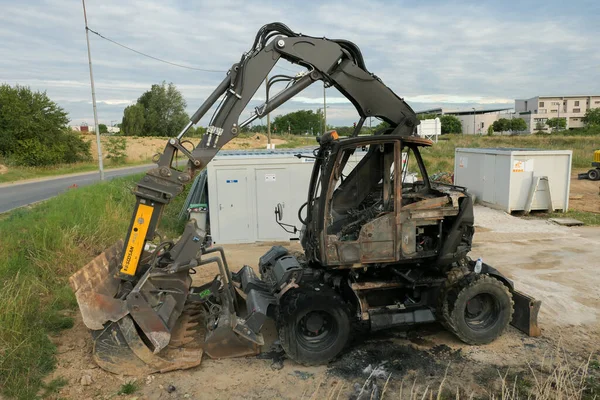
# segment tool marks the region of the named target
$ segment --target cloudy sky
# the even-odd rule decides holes
[[[584,94],[600,92],[600,1],[526,1],[478,2],[313,0],[291,2],[260,0],[180,1],[158,0],[87,0],[88,23],[91,29],[144,53],[189,66],[219,71],[226,71],[252,43],[257,30],[265,23],[276,21],[286,23],[292,30],[312,35],[353,40],[362,49],[368,69],[376,74],[417,111],[436,106],[467,109],[512,106],[515,98],[526,98],[541,94]],[[93,118],[82,6],[79,0],[0,0],[0,83],[25,85],[37,90],[43,90],[69,112],[72,123],[93,123]],[[132,103],[155,82],[174,82],[186,97],[190,115],[223,78],[224,72],[204,72],[174,67],[138,55],[90,34],[100,123],[120,122],[124,107]],[[333,125],[350,124],[357,119],[357,114],[335,89],[328,89],[328,122]],[[278,114],[300,109],[316,109],[322,105],[322,86],[314,85],[273,113]],[[289,64],[281,64],[285,69],[300,70]],[[265,98],[260,90],[256,99]]]

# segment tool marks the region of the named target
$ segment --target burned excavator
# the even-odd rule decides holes
[[[516,290],[512,282],[488,264],[468,258],[474,232],[473,200],[465,188],[433,182],[429,178],[419,149],[433,144],[414,135],[419,121],[411,108],[376,76],[368,71],[358,46],[348,41],[313,37],[295,33],[279,22],[262,26],[250,50],[231,69],[177,137],[170,138],[154,169],[149,170],[133,190],[137,200],[127,236],[98,256],[70,278],[85,325],[92,331],[94,360],[105,370],[127,375],[188,368],[199,365],[204,353],[213,358],[256,355],[264,344],[261,329],[267,319],[274,319],[283,349],[289,358],[306,365],[327,363],[345,349],[354,333],[439,321],[466,344],[486,344],[498,337],[510,323],[532,337],[541,334],[536,321],[540,302]],[[259,259],[259,272],[246,265],[232,273],[222,248],[208,245],[206,218],[190,219],[178,241],[163,240],[157,231],[163,209],[220,150],[254,119],[261,118],[318,80],[336,88],[355,106],[360,118],[351,137],[340,138],[336,132],[327,132],[319,138],[306,202],[299,211],[302,253],[293,253],[277,245]],[[287,82],[287,86],[256,109],[248,120],[237,122],[240,115],[280,58],[307,69],[295,76],[273,75],[267,83]],[[182,140],[185,134],[222,98],[198,146]],[[191,278],[196,270],[210,264],[218,266],[219,274],[211,281],[195,287]],[[371,136],[359,136],[364,121],[375,116],[390,125]],[[184,170],[173,167],[176,153],[183,154],[189,160]],[[353,166],[349,161],[359,149],[365,155]],[[281,206],[275,212],[281,218]]]

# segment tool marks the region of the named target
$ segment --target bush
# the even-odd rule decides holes
[[[125,162],[127,155],[126,149],[127,147],[127,140],[123,137],[111,137],[105,147],[107,154],[106,158],[110,160],[116,164],[121,164]]]
[[[45,92],[33,92],[27,87],[16,86],[12,87],[3,83],[0,87],[0,155],[17,165],[32,166],[45,166],[63,163],[73,163],[90,159],[90,144],[85,142],[67,127],[68,120],[67,113],[54,102],[49,99]]]
[[[38,138],[31,138],[17,141],[15,152],[9,155],[9,160],[15,165],[36,167],[53,165],[65,163],[73,163],[91,160],[90,148],[91,144],[82,140],[79,136],[73,133],[63,132],[57,138],[57,140],[51,143],[44,143]]]

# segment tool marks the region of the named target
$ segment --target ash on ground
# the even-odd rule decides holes
[[[454,351],[449,347],[444,345],[439,345],[426,350],[420,350],[409,344],[398,344],[391,341],[371,341],[360,344],[356,344],[339,358],[330,364],[329,373],[348,379],[365,378],[372,377],[385,380],[390,374],[396,378],[412,372],[417,373],[422,376],[433,376],[443,374],[449,363],[453,363],[463,359],[460,350]]]

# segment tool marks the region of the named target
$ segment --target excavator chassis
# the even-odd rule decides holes
[[[221,257],[209,258],[200,265],[217,262],[220,272],[215,279],[201,286],[190,286],[181,312],[165,340],[167,345],[157,350],[136,318],[142,318],[146,321],[156,318],[151,309],[141,316],[126,313],[126,306],[116,306],[120,300],[117,295],[119,282],[113,275],[120,256],[121,242],[117,242],[70,278],[81,310],[84,322],[92,331],[94,360],[103,370],[122,375],[137,375],[191,368],[200,365],[204,353],[214,359],[257,355],[264,344],[260,331],[266,320],[270,318],[276,319],[278,326],[286,322],[278,319],[288,292],[320,289],[320,293],[340,294],[348,304],[354,304],[354,322],[365,325],[371,330],[376,330],[435,322],[440,318],[435,311],[437,294],[446,279],[428,277],[423,282],[383,282],[375,280],[356,282],[346,287],[342,282],[347,281],[349,274],[343,270],[328,272],[320,268],[314,268],[302,263],[281,246],[275,246],[261,258],[259,264],[260,278],[249,265],[232,275],[229,271],[222,248],[209,249],[207,254],[220,253]],[[513,283],[489,265],[484,264],[482,274],[490,276],[503,283],[510,291],[515,309],[509,324],[530,336],[541,335],[537,320],[540,302],[514,289]],[[408,285],[419,287],[423,294],[421,301],[399,307],[394,303],[372,307],[367,300],[370,292],[390,293]],[[93,329],[98,321],[104,321],[101,329]]]
[[[156,162],[135,187],[136,204],[125,240],[116,243],[70,278],[86,326],[92,331],[94,360],[104,369],[129,376],[198,366],[204,354],[216,358],[254,355],[264,343],[260,330],[268,318],[275,319],[282,345],[289,357],[303,364],[323,364],[343,350],[355,325],[372,330],[440,321],[466,343],[479,344],[493,340],[510,323],[530,335],[540,335],[537,319],[540,302],[515,290],[511,282],[487,264],[472,262],[468,257],[474,232],[473,204],[466,188],[430,182],[418,147],[432,145],[431,141],[414,136],[419,120],[410,106],[367,69],[360,49],[352,42],[297,34],[279,22],[261,27],[250,50],[233,65],[213,93],[209,95],[177,137],[170,138]],[[207,214],[189,221],[179,241],[161,241],[152,252],[147,248],[160,234],[156,231],[164,209],[216,155],[219,150],[255,119],[264,117],[317,81],[335,88],[352,102],[360,118],[349,138],[340,139],[336,132],[325,132],[318,140],[306,205],[306,218],[302,218],[301,243],[305,253],[298,257],[277,246],[260,258],[258,276],[248,265],[232,275],[222,248],[207,248]],[[183,137],[221,99],[199,144],[190,149]],[[267,100],[242,123],[238,119],[266,78]],[[217,264],[220,274],[203,286],[193,286],[192,272],[209,264]],[[280,59],[308,68],[295,76],[268,74]],[[371,137],[360,136],[364,122],[374,116],[388,124]],[[486,332],[491,310],[503,319],[492,320],[493,334],[468,336],[465,323]],[[369,149],[353,170],[346,172],[348,161],[358,148]],[[269,88],[277,82],[289,82],[285,89],[269,97]],[[173,166],[177,154],[189,158],[184,170]],[[408,171],[416,174],[413,181],[406,180]],[[496,293],[491,303],[487,294]]]

